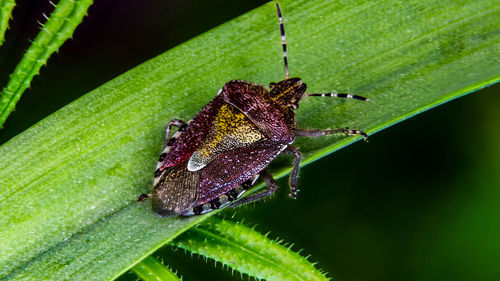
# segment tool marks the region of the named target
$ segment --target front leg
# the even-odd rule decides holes
[[[173,126],[178,127],[179,129],[179,131],[184,131],[185,129],[188,125],[188,123],[182,120],[178,119],[173,119],[167,124],[166,129],[164,144],[164,147],[169,146],[173,143],[170,143],[169,145],[170,139],[171,141],[170,134],[171,130]]]
[[[320,130],[318,129],[297,129],[296,134],[296,136],[316,137],[334,134],[341,134],[358,136],[362,136],[365,141],[367,141],[367,139],[368,135],[365,133],[359,130],[355,129],[350,129],[346,127],[345,128],[331,129]]]

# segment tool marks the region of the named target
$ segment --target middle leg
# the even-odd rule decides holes
[[[274,179],[271,174],[269,174],[266,170],[262,170],[259,174],[260,178],[261,176],[265,182],[267,186],[267,189],[263,191],[246,197],[230,205],[231,207],[235,207],[244,204],[272,195],[276,190],[277,189],[277,185]]]

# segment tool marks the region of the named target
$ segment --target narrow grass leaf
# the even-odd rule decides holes
[[[121,75],[58,111],[0,147],[0,276],[9,279],[96,280],[113,279],[166,243],[208,217],[158,219],[151,213],[148,201],[141,205],[136,202],[137,195],[150,191],[157,158],[162,148],[165,124],[174,117],[188,120],[207,103],[229,79],[242,79],[264,84],[284,78],[278,29],[274,3],[269,3],[191,40]],[[303,128],[352,127],[373,133],[432,107],[498,81],[500,76],[500,57],[498,53],[500,38],[500,7],[495,0],[441,2],[425,0],[367,2],[359,0],[341,1],[314,0],[288,1],[281,1],[286,23],[291,75],[300,77],[308,84],[310,92],[322,92],[334,89],[369,97],[369,102],[309,98],[303,101],[297,113],[298,126]],[[337,136],[312,139],[299,139],[296,143],[303,153],[305,164],[357,140],[351,137]],[[282,176],[290,167],[289,159],[278,159],[273,165],[273,174]]]
[[[174,272],[173,272],[166,266],[161,262],[151,256],[149,256],[134,266],[132,270],[138,277],[144,281],[178,281],[180,280]]]
[[[12,15],[12,11],[15,6],[15,0],[0,0],[0,45],[1,47],[5,39],[5,33],[8,28],[9,24],[9,20],[10,20]]]
[[[0,128],[2,128],[5,121],[9,115],[14,109],[17,102],[23,93],[29,86],[34,76],[38,74],[41,67],[46,64],[49,57],[60,48],[65,41],[72,36],[73,32],[86,14],[88,7],[92,4],[92,0],[81,0],[77,1],[71,0],[61,0],[55,5],[55,9],[42,28],[11,76],[7,85],[2,91],[0,97]],[[0,20],[3,28],[3,22],[8,23],[8,18],[4,18],[4,10],[13,9],[13,1],[3,0],[1,9]]]
[[[198,227],[191,229],[176,239],[171,244],[186,250],[212,259],[240,272],[259,279],[270,280],[329,280],[325,275],[318,270],[313,264],[304,257],[278,242],[269,238],[246,226],[241,223],[213,216]]]

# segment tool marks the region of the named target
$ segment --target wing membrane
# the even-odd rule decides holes
[[[159,217],[167,217],[177,215],[192,206],[198,197],[200,176],[199,172],[193,172],[186,169],[186,162],[173,167],[166,168],[163,172],[153,190],[152,203],[153,210]]]

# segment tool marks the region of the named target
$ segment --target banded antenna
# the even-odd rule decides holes
[[[369,99],[361,96],[348,94],[344,93],[337,93],[333,92],[331,93],[309,93],[305,95],[309,96],[328,97],[345,98],[350,99],[354,99],[364,101],[369,101]]]
[[[279,21],[281,37],[283,53],[284,66],[285,72],[285,79],[289,79],[289,75],[287,55],[287,49],[285,33],[283,17],[281,11],[280,7],[278,2],[276,2],[277,13]],[[305,95],[308,96],[331,97],[341,98],[354,99],[364,101],[369,101],[369,99],[361,96],[344,93],[338,93],[332,92],[330,93],[310,93]]]
[[[278,18],[279,19],[281,38],[283,51],[283,55],[285,74],[285,79],[289,79],[288,63],[287,56],[287,49],[286,42],[285,31],[284,26],[283,19],[280,7],[278,2],[276,2],[276,6]]]

